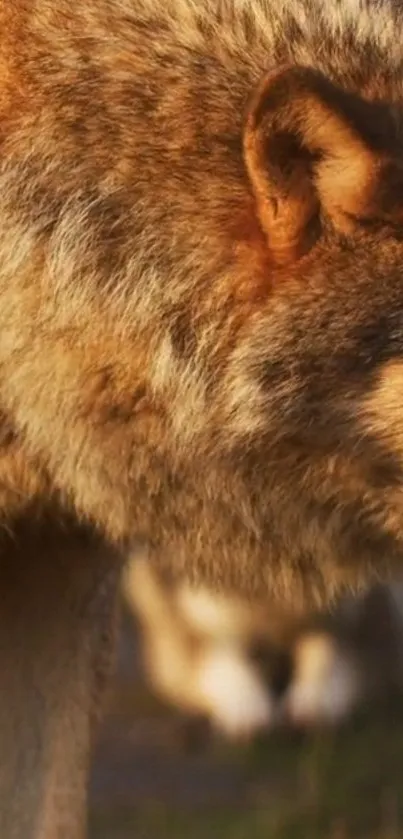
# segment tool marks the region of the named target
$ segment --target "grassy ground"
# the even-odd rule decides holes
[[[152,700],[140,684],[119,686],[113,705],[113,711],[105,728],[94,766],[91,819],[91,839],[252,839],[403,839],[403,700],[360,716],[346,730],[304,738],[278,733],[265,744],[233,749],[218,745],[196,752],[183,749],[177,720]]]

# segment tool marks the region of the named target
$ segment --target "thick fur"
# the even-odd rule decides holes
[[[99,530],[116,547],[144,539],[164,568],[208,585],[261,596],[325,602],[346,587],[358,585],[403,565],[403,442],[401,396],[403,389],[403,298],[402,15],[399,2],[239,0],[0,0],[0,437],[1,521],[12,534],[22,519],[39,522],[45,511],[61,510]],[[17,839],[78,835],[79,830],[35,829],[26,792],[27,829],[15,824]],[[27,551],[27,575],[47,564]],[[15,659],[21,685],[25,683],[26,658]],[[52,655],[46,665],[51,686]],[[45,712],[41,734],[50,723]]]
[[[363,135],[367,145],[380,147],[384,158],[400,161],[402,70],[399,45],[403,21],[396,3],[269,3],[146,0],[94,1],[82,4],[18,1],[0,4],[2,81],[0,105],[1,140],[0,207],[0,391],[6,432],[3,450],[5,477],[11,469],[10,502],[54,492],[118,541],[140,535],[160,547],[170,567],[210,582],[262,593],[266,587],[290,598],[309,593],[323,599],[341,587],[386,571],[381,555],[393,566],[403,563],[402,502],[402,446],[399,395],[394,403],[387,384],[393,376],[393,395],[401,389],[403,249],[398,224],[401,190],[397,170],[368,217],[341,234],[331,212],[316,243],[303,257],[278,267],[262,229],[244,159],[242,136],[250,99],[266,72],[285,62],[314,66],[358,98],[329,108],[364,109],[359,95],[383,103],[365,107]],[[359,194],[362,186],[358,167],[353,188]]]

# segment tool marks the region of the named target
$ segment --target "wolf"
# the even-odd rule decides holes
[[[148,544],[151,563],[190,583],[260,597],[270,593],[286,604],[323,603],[403,567],[403,430],[402,407],[403,302],[402,11],[394,0],[284,0],[83,0],[78,5],[66,0],[0,0],[0,473],[2,534],[0,631],[3,679],[0,703],[0,835],[12,839],[79,839],[85,834],[85,778],[95,698],[93,673],[100,692],[112,634],[115,594],[122,560],[138,542]]]

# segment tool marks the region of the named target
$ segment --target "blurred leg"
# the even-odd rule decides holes
[[[0,838],[5,839],[82,839],[86,832],[86,790],[94,723],[112,655],[117,588],[120,570],[118,557],[83,531],[62,529],[52,524],[34,529],[23,523],[12,537],[2,536],[0,560]]]

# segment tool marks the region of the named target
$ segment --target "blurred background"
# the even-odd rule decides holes
[[[97,742],[91,781],[90,839],[212,839],[392,839],[403,838],[403,583],[375,587],[360,597],[348,597],[330,613],[286,614],[275,604],[252,603],[202,590],[197,592],[159,577],[142,556],[128,567],[122,590],[122,618],[119,636],[117,670],[107,703],[108,712]]]

